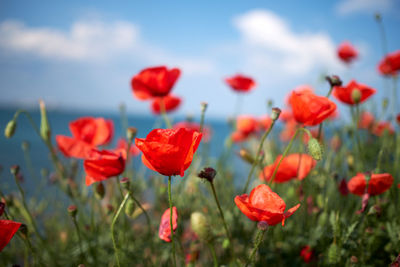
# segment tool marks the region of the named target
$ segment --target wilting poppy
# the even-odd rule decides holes
[[[140,100],[146,100],[150,98],[157,97],[163,97],[168,95],[172,89],[175,83],[179,77],[181,73],[180,69],[177,68],[169,69],[165,66],[158,66],[144,69],[138,74],[133,77],[131,83],[133,94]]]
[[[366,100],[376,92],[376,90],[366,85],[359,83],[358,84],[355,80],[351,80],[348,85],[343,87],[335,86],[333,91],[333,95],[340,101],[347,104],[351,105],[358,104],[353,100],[353,95],[355,90],[358,90],[360,94],[360,98],[358,102],[358,103],[362,103]]]
[[[300,256],[302,258],[305,263],[307,263],[311,262],[313,256],[313,252],[312,248],[308,245],[305,246],[301,249]]]
[[[126,140],[122,138],[118,139],[116,148],[112,151],[117,154],[121,153],[121,154],[125,160],[127,155],[128,154],[126,154],[128,146],[128,144]],[[140,152],[140,151],[136,146],[135,144],[131,144],[129,152],[130,156],[134,157],[138,155]]]
[[[168,95],[164,97],[158,97],[154,99],[151,106],[152,112],[156,114],[160,114],[162,109],[162,105],[163,103],[166,112],[170,112],[176,110],[179,106],[181,102],[181,98],[176,96],[170,95]]]
[[[8,244],[20,227],[21,225],[21,223],[16,222],[9,220],[0,220],[0,253],[4,248],[4,247]]]
[[[325,97],[319,96],[309,92],[299,92],[293,91],[290,98],[290,102],[292,106],[293,115],[297,122],[304,124],[306,126],[314,126],[319,124],[334,113],[336,109],[336,104]]]
[[[397,50],[397,51],[387,54],[383,60],[378,64],[378,71],[383,75],[396,75],[400,69],[400,50]]]
[[[271,225],[275,225],[281,222],[283,226],[285,219],[291,216],[300,206],[300,203],[285,212],[286,206],[285,202],[279,197],[279,195],[272,191],[268,185],[262,184],[255,187],[251,192],[249,197],[247,194],[236,196],[234,200],[239,209],[251,220],[256,221],[264,221]]]
[[[358,54],[357,50],[353,47],[351,43],[347,42],[343,42],[338,46],[337,53],[338,57],[344,62],[346,63],[350,63],[355,59],[357,58]]]
[[[112,120],[107,120],[103,118],[83,117],[70,123],[69,127],[72,134],[72,137],[65,136],[61,135],[56,135],[56,142],[58,147],[63,154],[68,157],[85,158],[89,155],[90,151],[98,146],[107,144],[111,141],[113,134],[114,129]]]
[[[301,180],[304,179],[315,166],[316,162],[312,157],[307,154],[302,154],[294,153],[296,154],[291,154],[283,158],[278,170],[273,181],[277,183],[283,183],[293,179],[297,178]],[[282,156],[283,155],[279,155],[276,159],[274,163],[270,165],[265,167],[259,176],[260,179],[269,181],[272,177],[273,173],[275,170]]]
[[[125,161],[121,153],[117,154],[111,151],[104,150],[100,151],[96,150],[92,150],[89,157],[84,160],[84,167],[86,174],[86,185],[88,186],[95,182],[102,181],[114,176],[120,175],[124,171],[125,167]]]
[[[200,132],[200,124],[196,122],[186,121],[182,121],[174,124],[172,128],[174,129],[185,128],[194,130],[198,132]],[[208,142],[211,138],[211,131],[209,127],[205,126],[203,126],[202,135],[203,133],[202,139],[204,142]]]
[[[225,81],[234,91],[241,92],[248,92],[256,86],[256,85],[255,81],[252,78],[239,74],[236,75],[225,79]]]
[[[161,174],[167,176],[177,175],[184,176],[184,172],[190,165],[192,161],[194,153],[195,153],[200,143],[202,136],[200,132],[184,128],[178,129],[155,129],[150,132],[145,139],[139,138],[135,139],[136,146],[143,152],[142,160],[145,165],[149,168],[160,173]]]
[[[393,127],[391,123],[387,121],[381,121],[374,125],[374,126],[372,129],[372,133],[377,136],[381,136],[387,131],[391,136],[395,132]]]
[[[168,208],[163,214],[161,218],[161,220],[159,228],[159,238],[167,242],[171,242],[171,236],[170,217],[170,208]],[[178,215],[176,207],[172,207],[172,221],[173,231],[175,232],[176,229],[178,225],[177,223]]]
[[[358,128],[363,129],[371,129],[374,124],[375,120],[375,118],[373,114],[367,111],[365,111],[361,113],[358,124]]]
[[[370,195],[377,195],[381,194],[387,190],[392,186],[394,180],[391,174],[387,173],[379,174],[372,174],[370,179],[368,183],[368,192],[365,192],[366,187],[366,183],[365,174],[359,173],[350,180],[347,185],[350,192],[357,195],[361,196],[365,193],[368,193]]]

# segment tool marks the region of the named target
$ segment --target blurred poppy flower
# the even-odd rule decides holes
[[[183,121],[175,124],[174,124],[172,128],[174,129],[185,128],[197,131],[198,132],[200,132],[200,124],[195,122]],[[208,142],[211,138],[211,131],[209,127],[205,126],[203,126],[203,128],[202,135],[203,133],[202,139],[204,142]]]
[[[16,222],[9,220],[0,220],[0,253],[4,248],[4,247],[8,244],[20,227],[21,225],[21,223]]]
[[[314,126],[319,124],[334,113],[336,109],[336,104],[325,97],[319,96],[309,92],[299,92],[293,91],[290,98],[290,102],[292,106],[293,115],[297,122],[304,124],[306,126]]]
[[[252,116],[248,115],[241,115],[237,117],[236,126],[236,130],[244,134],[244,135],[248,135],[253,133],[257,131],[258,129],[258,123],[257,119]]]
[[[298,178],[300,180],[304,179],[315,166],[316,162],[312,157],[307,154],[302,154],[294,153],[296,154],[291,154],[283,158],[275,177],[273,182],[279,183],[283,183],[288,181],[292,179]],[[279,155],[276,159],[274,163],[270,165],[265,167],[259,176],[260,179],[266,179],[268,182],[272,177],[273,173],[280,160],[283,155]]]
[[[164,97],[158,97],[154,99],[151,106],[152,112],[156,114],[160,114],[161,113],[162,101],[164,101],[165,109],[166,112],[170,112],[176,110],[179,106],[181,103],[181,98],[176,96],[170,95],[168,95]]]
[[[285,109],[281,111],[279,118],[282,122],[286,122],[294,120],[293,114],[291,110],[289,109]]]
[[[363,193],[367,193],[370,195],[377,195],[381,194],[387,190],[392,186],[394,180],[392,176],[388,173],[378,174],[372,174],[370,179],[368,183],[368,192],[365,192],[366,187],[366,183],[365,174],[359,173],[349,180],[348,185],[348,190],[352,193],[361,196],[365,194]]]
[[[299,85],[301,86],[297,86],[294,90],[293,88],[292,92],[294,91],[298,93],[314,93],[314,89],[311,86],[307,85]],[[285,101],[286,105],[291,106],[291,94],[290,92],[287,96],[286,94],[286,99]]]
[[[175,83],[179,77],[181,73],[180,69],[177,68],[169,69],[165,66],[158,66],[144,69],[138,74],[133,77],[131,83],[132,88],[134,96],[141,100],[146,100],[150,98],[157,97],[163,97],[168,95],[172,89]]]
[[[398,124],[400,125],[400,113],[399,113],[396,118]]]
[[[355,49],[351,43],[347,42],[343,42],[338,46],[337,53],[338,57],[344,62],[347,63],[351,63],[353,60],[357,58],[358,54],[357,50]]]
[[[283,129],[280,133],[280,139],[283,141],[289,141],[294,135],[296,131],[299,126],[299,124],[294,120],[291,120],[287,121]]]
[[[385,75],[396,75],[400,69],[400,50],[397,50],[397,51],[387,54],[381,61],[378,65],[378,70],[380,74]]]
[[[313,252],[312,248],[308,245],[305,246],[301,249],[300,256],[302,258],[305,263],[307,263],[311,262],[313,256]]]
[[[247,194],[240,195],[235,197],[234,201],[237,206],[250,220],[257,221],[263,221],[267,222],[269,226],[275,225],[281,222],[283,226],[285,219],[291,216],[300,206],[300,203],[285,212],[286,206],[285,202],[279,197],[279,195],[272,191],[268,185],[262,184],[255,187],[251,192],[249,197]]]
[[[72,134],[72,137],[65,136],[61,135],[56,135],[56,142],[58,147],[63,154],[68,157],[85,158],[90,154],[90,151],[98,146],[108,144],[111,140],[114,132],[114,128],[112,120],[107,120],[103,118],[83,117],[70,123],[69,127]]]
[[[168,208],[163,214],[161,218],[161,220],[159,228],[159,238],[167,242],[171,242],[171,236],[170,217],[170,208]],[[172,221],[173,231],[175,232],[176,229],[178,225],[177,224],[178,215],[176,207],[172,207]]]
[[[111,177],[119,175],[124,171],[125,167],[125,161],[121,153],[117,154],[111,151],[104,150],[100,151],[98,150],[92,150],[88,158],[84,160],[84,167],[86,174],[86,185],[89,186],[93,183],[105,180]]]
[[[121,153],[122,157],[125,159],[127,158],[127,154],[126,154],[128,146],[128,144],[126,140],[122,138],[118,139],[116,147],[113,151],[113,152],[117,154]],[[130,148],[129,153],[131,157],[135,157],[135,156],[139,155],[140,151],[136,146],[135,144],[131,144]]]
[[[381,136],[387,131],[391,136],[395,132],[393,127],[391,123],[387,121],[383,121],[379,122],[373,126],[372,133],[377,136]]]
[[[255,81],[252,78],[239,74],[236,75],[225,79],[225,81],[234,91],[241,92],[248,92],[256,86],[256,85]]]
[[[192,161],[194,153],[195,153],[200,143],[202,136],[200,132],[184,128],[178,129],[155,129],[150,132],[145,139],[139,138],[135,139],[136,146],[143,152],[142,160],[145,165],[149,168],[160,173],[161,174],[167,176],[177,175],[184,176],[184,172],[190,165]]]
[[[338,150],[340,147],[342,143],[340,138],[337,134],[333,136],[330,141],[330,146],[334,151],[338,151]]]
[[[374,123],[375,119],[374,115],[371,113],[367,111],[363,111],[361,114],[359,119],[358,128],[363,129],[371,129]]]
[[[259,117],[258,124],[262,129],[266,131],[267,130],[269,129],[272,123],[272,120],[270,116],[266,115],[265,115],[260,118]]]
[[[351,80],[348,85],[344,87],[335,86],[333,91],[333,95],[340,101],[347,104],[352,105],[357,104],[353,99],[354,91],[357,90],[360,92],[360,99],[357,103],[361,103],[368,99],[368,98],[374,94],[375,94],[376,90],[363,84],[359,83],[358,84],[355,80]]]
[[[233,131],[231,135],[231,139],[234,143],[238,143],[246,141],[248,137],[249,136],[239,131]]]

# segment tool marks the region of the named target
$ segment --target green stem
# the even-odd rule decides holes
[[[397,80],[398,76],[397,75],[393,75],[392,78],[393,81],[392,94],[393,99],[391,104],[392,108],[392,119],[395,123],[396,119],[396,107],[398,106],[397,101],[398,101],[397,96]]]
[[[258,148],[257,151],[256,157],[253,163],[249,173],[247,179],[245,186],[243,190],[243,193],[247,192],[249,184],[256,166],[259,160],[261,151],[262,150],[265,139],[267,138],[273,127],[275,123],[275,120],[273,120],[269,128],[264,134],[262,137]]]
[[[218,208],[221,218],[222,219],[224,228],[225,228],[226,234],[230,242],[230,246],[231,248],[233,244],[232,242],[231,235],[228,228],[225,220],[224,215],[219,202],[216,192],[213,182],[210,182],[210,184],[214,198]]]
[[[116,178],[117,186],[121,196],[121,197],[125,196],[123,194],[123,192],[120,182],[119,176],[116,176]]]
[[[149,233],[150,232],[152,231],[151,222],[150,218],[147,212],[141,204],[134,196],[132,192],[131,191],[129,192],[131,197],[134,201],[137,204],[144,214],[145,215],[148,226]]]
[[[202,134],[204,126],[205,114],[206,108],[202,108],[201,112],[200,127],[200,131]]]
[[[211,242],[207,242],[207,244],[209,248],[212,255],[213,261],[213,263],[214,267],[218,267],[218,263],[214,247],[212,243]]]
[[[117,246],[114,234],[114,230],[115,224],[120,214],[126,203],[129,198],[130,194],[128,193],[127,193],[124,198],[119,207],[116,213],[113,218],[111,226],[111,233],[112,239],[115,255],[117,266],[120,267],[119,252],[118,246]]]
[[[249,266],[248,265],[253,263],[254,262],[254,258],[259,247],[263,239],[264,233],[265,235],[266,230],[263,230],[259,229],[257,233],[256,239],[255,240],[255,244],[252,252],[248,260],[248,261],[245,266]]]
[[[167,115],[166,110],[165,104],[164,97],[161,97],[160,102],[160,107],[161,113],[167,127],[168,128],[172,128],[171,122],[170,121]]]
[[[170,221],[171,237],[173,262],[173,266],[176,266],[175,252],[174,235],[172,218],[173,216],[173,207],[171,189],[171,176],[169,176],[168,179],[168,194],[170,213]]]
[[[73,223],[77,233],[79,245],[80,250],[81,254],[81,259],[84,259],[84,255],[82,246],[82,242],[80,230],[75,217],[72,217]]]

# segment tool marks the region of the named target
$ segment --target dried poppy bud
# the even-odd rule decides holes
[[[6,138],[11,138],[14,134],[16,129],[17,123],[16,125],[16,120],[12,119],[14,120],[9,121],[6,126],[4,133]]]
[[[127,139],[129,140],[133,140],[136,136],[137,132],[137,128],[133,127],[128,127],[126,133]]]
[[[313,138],[311,138],[308,143],[308,147],[309,153],[313,158],[314,159],[318,161],[322,159],[323,153],[323,149],[317,139]]]
[[[272,107],[271,119],[274,121],[276,121],[279,117],[281,113],[281,110],[279,108],[275,107],[273,109]]]
[[[20,169],[19,165],[13,165],[10,169],[11,174],[14,174],[12,175],[17,176],[19,173]]]
[[[333,76],[326,76],[325,78],[329,83],[331,87],[338,86],[342,86],[342,82],[339,76],[335,75],[331,75]]]
[[[207,180],[211,183],[212,183],[217,173],[216,170],[210,167],[207,167],[203,169],[198,175],[199,178],[202,178]]]
[[[67,209],[67,210],[69,214],[72,218],[75,218],[77,214],[77,210],[78,211],[76,206],[74,205],[70,205]]]
[[[201,104],[201,111],[203,114],[206,110],[208,106],[208,103],[206,102],[201,102],[200,106]]]
[[[193,230],[198,236],[200,240],[205,241],[209,241],[211,237],[210,228],[206,218],[203,213],[199,212],[195,212],[191,214],[190,223],[191,221],[191,226]]]
[[[102,200],[105,194],[105,188],[103,183],[101,182],[97,183],[97,184],[95,188],[95,195],[98,199]]]

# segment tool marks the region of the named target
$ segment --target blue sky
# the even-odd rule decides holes
[[[325,94],[329,87],[320,78],[322,74],[339,74],[346,84],[352,77],[376,88],[380,93],[374,98],[379,99],[387,92],[382,78],[376,72],[376,65],[382,56],[382,47],[377,26],[372,15],[377,11],[381,12],[388,38],[389,51],[400,49],[400,36],[397,31],[400,20],[400,3],[394,0],[284,1],[120,1],[116,2],[104,1],[0,1],[0,88],[1,92],[0,105],[33,105],[42,97],[50,106],[73,110],[117,111],[120,103],[126,103],[129,112],[149,114],[149,103],[134,99],[129,85],[131,77],[145,67],[163,65],[182,68],[182,76],[172,92],[183,97],[184,102],[177,114],[199,114],[201,101],[209,102],[208,116],[222,117],[232,115],[237,95],[224,84],[223,78],[240,72],[253,77],[259,84],[254,91],[244,96],[241,112],[249,114],[264,114],[266,99],[273,99],[276,106],[282,106],[285,95],[299,84],[311,84],[319,94]],[[344,40],[352,42],[360,52],[360,58],[349,68],[340,63],[335,55],[337,45]]]

